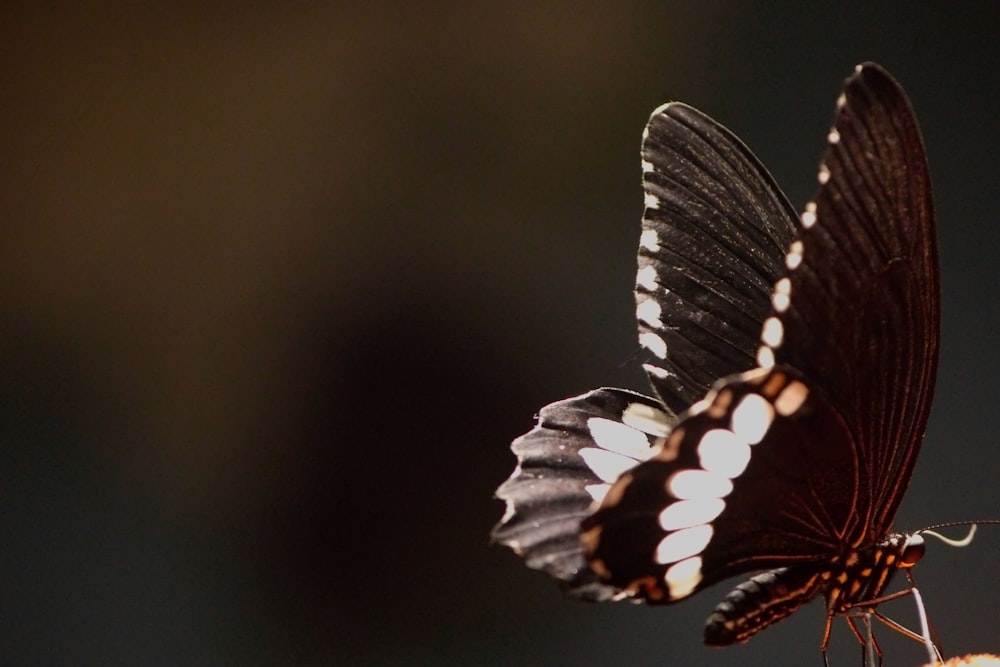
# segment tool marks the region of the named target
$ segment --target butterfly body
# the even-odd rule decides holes
[[[909,533],[893,533],[876,545],[851,550],[822,563],[781,568],[758,574],[734,588],[717,606],[707,621],[704,633],[705,643],[711,646],[724,646],[744,641],[769,625],[786,617],[819,594],[824,594],[828,616],[847,615],[864,608],[866,602],[877,600],[883,595],[896,572],[913,566],[923,554],[923,540]]]
[[[558,576],[570,593],[589,600],[629,599],[655,605],[677,603],[713,583],[738,575],[763,571],[735,588],[716,608],[705,627],[706,644],[724,645],[745,640],[817,596],[824,596],[829,619],[870,610],[881,600],[894,573],[912,566],[923,552],[919,539],[892,531],[892,522],[913,468],[928,417],[937,363],[939,314],[937,261],[929,177],[920,132],[902,88],[878,66],[865,64],[845,84],[819,173],[820,192],[798,216],[753,154],[730,132],[693,108],[673,102],[653,112],[643,138],[642,162],[645,202],[635,290],[640,343],[651,354],[646,368],[655,398],[606,388],[545,407],[534,430],[513,442],[520,466],[496,494],[508,502],[508,513],[494,531],[494,538],[515,548],[533,566]]]

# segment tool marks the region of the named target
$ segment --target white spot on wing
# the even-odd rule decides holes
[[[648,192],[644,196],[644,204],[647,209],[659,209],[659,200],[656,195]]]
[[[699,442],[698,447],[699,462],[706,471],[724,476],[731,479],[740,475],[745,469],[751,457],[751,449],[748,443],[742,440],[731,431],[724,429],[712,429],[704,434]]]
[[[659,303],[653,299],[646,299],[637,304],[636,314],[638,319],[644,322],[653,328],[659,329],[663,328],[663,323],[660,317],[662,314],[662,309]]]
[[[604,482],[615,482],[619,476],[637,465],[638,461],[629,457],[602,449],[594,448],[582,448],[578,452],[593,473]]]
[[[802,263],[803,245],[801,241],[795,241],[790,245],[788,253],[786,256],[786,265],[789,270],[794,270]]]
[[[827,138],[829,144],[834,145],[840,142],[840,134],[836,128],[831,128]]]
[[[636,284],[650,291],[654,291],[658,288],[657,280],[658,276],[655,267],[651,265],[647,265],[638,270],[636,278]]]
[[[598,446],[608,451],[623,455],[638,460],[645,460],[651,456],[651,450],[648,439],[642,432],[623,423],[608,419],[595,417],[587,420],[587,425],[591,435]]]
[[[645,173],[654,172],[654,165],[650,162],[642,159],[641,164],[642,171]]]
[[[817,219],[816,214],[816,205],[813,201],[806,205],[805,210],[800,217],[803,227],[807,229],[812,227],[816,222]]]
[[[787,417],[795,413],[808,398],[809,390],[805,384],[799,381],[793,381],[785,387],[774,402],[776,410],[779,415]]]
[[[711,405],[711,400],[704,398],[697,401],[688,408],[687,413],[690,417],[701,413],[708,409]]]
[[[821,164],[817,175],[817,179],[820,185],[824,185],[828,182],[831,175],[829,170],[825,164]]]
[[[664,581],[668,588],[671,600],[678,600],[692,594],[702,579],[701,569],[703,564],[701,556],[693,556],[671,566],[664,575]]]
[[[661,540],[656,549],[655,561],[660,564],[670,564],[700,554],[711,540],[714,530],[710,525],[701,525],[684,529],[669,534]]]
[[[791,283],[789,277],[781,278],[776,284],[772,298],[772,304],[776,312],[781,313],[785,312],[790,305]]]
[[[731,425],[733,432],[741,439],[752,445],[759,443],[768,431],[774,418],[775,409],[767,400],[758,394],[747,394],[740,402],[733,411]]]
[[[656,437],[663,437],[669,434],[671,429],[666,412],[642,403],[630,403],[623,412],[622,421],[629,426]]]
[[[775,363],[775,359],[773,350],[766,346],[761,346],[758,350],[756,358],[759,366],[765,369],[770,369],[774,367]]]
[[[670,375],[669,371],[660,367],[650,364],[643,364],[642,367],[646,372],[658,378],[667,379]]]
[[[658,335],[652,332],[644,332],[639,335],[639,343],[659,358],[665,359],[667,355],[667,346],[665,341]]]
[[[721,514],[725,507],[725,502],[717,497],[708,499],[686,500],[675,502],[662,511],[659,516],[659,524],[665,531],[673,531],[711,522]]]
[[[777,348],[781,346],[783,338],[783,326],[781,320],[776,317],[769,317],[764,324],[761,336],[761,341],[772,348]]]
[[[674,497],[680,500],[693,499],[724,498],[731,493],[733,488],[732,483],[727,477],[704,470],[689,469],[677,472],[668,479],[666,486],[667,491]]]
[[[658,252],[660,249],[658,235],[656,231],[651,229],[646,229],[642,231],[640,238],[640,247],[644,248],[652,252]]]

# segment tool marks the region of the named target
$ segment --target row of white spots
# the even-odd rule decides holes
[[[662,328],[663,324],[660,318],[662,314],[662,308],[658,302],[652,299],[646,299],[637,305],[637,318],[654,329]],[[667,345],[664,339],[654,332],[644,332],[639,335],[639,343],[659,358],[665,359],[667,355]],[[636,285],[651,292],[655,292],[659,288],[658,275],[654,266],[646,265],[637,272]],[[641,248],[653,253],[660,251],[660,244],[657,232],[652,229],[644,229],[641,234],[639,244]],[[655,197],[647,193],[647,207],[651,196],[655,201]]]
[[[601,502],[611,486],[621,475],[652,456],[656,450],[651,446],[650,437],[663,438],[669,433],[670,427],[666,413],[643,403],[630,403],[623,412],[621,422],[606,418],[594,417],[587,420],[587,427],[596,447],[581,448],[578,453],[590,469],[603,483],[585,486],[587,491],[595,501]]]
[[[783,334],[781,321],[774,316],[765,321],[760,340],[764,345],[758,349],[757,358],[758,365],[765,368],[772,368],[775,363],[775,350],[782,344]],[[776,312],[780,314],[786,311],[790,305],[791,282],[786,276],[777,282],[772,297],[772,304]],[[785,258],[785,264],[789,271],[795,271],[803,262],[804,246],[802,240],[796,240],[790,245]],[[804,231],[812,228],[818,221],[816,202],[809,202],[800,216],[800,220]],[[817,179],[821,186],[826,185],[831,177],[829,169],[824,162],[819,168]],[[841,136],[836,127],[832,127],[827,136],[828,143],[832,146],[839,143]],[[837,100],[837,110],[840,111],[846,104],[846,98],[842,93]]]
[[[773,350],[780,346],[782,335],[777,335],[777,343],[769,342],[768,337],[774,338],[776,333],[782,333],[771,323],[776,318],[770,318],[765,324],[762,334],[762,342],[772,349],[766,351],[762,349],[758,351],[758,362],[761,366],[772,367],[774,362]],[[777,282],[772,298],[772,303],[777,313],[785,312],[790,304],[791,282],[786,276]],[[797,269],[803,261],[804,246],[800,239],[790,245],[786,258],[786,266],[791,271]],[[808,202],[800,218],[803,229],[808,230],[818,222],[816,202]],[[831,176],[829,169],[823,162],[818,169],[817,180],[821,186],[827,184]],[[827,138],[831,146],[838,144],[841,137],[839,131],[834,127],[829,130]],[[843,93],[838,97],[836,105],[839,112],[846,104],[846,98]],[[761,360],[771,362],[766,366]]]
[[[773,404],[761,394],[747,393],[730,413],[729,428],[710,429],[702,435],[697,448],[701,469],[690,469],[677,472],[667,482],[667,490],[677,500],[662,511],[658,517],[660,526],[669,533],[657,544],[655,554],[656,562],[670,566],[664,574],[664,582],[673,601],[689,595],[701,581],[702,552],[713,536],[714,530],[711,524],[725,509],[725,499],[733,490],[733,480],[744,472],[752,457],[752,447],[764,439],[777,414],[786,416],[799,408],[809,393],[804,384],[796,381],[787,385],[777,397],[778,404]],[[701,412],[708,408],[708,404],[701,406]]]

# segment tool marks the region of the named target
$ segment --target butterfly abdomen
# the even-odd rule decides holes
[[[873,604],[884,592],[896,571],[910,567],[923,555],[923,541],[920,536],[895,533],[876,545],[850,551],[825,563],[778,568],[757,575],[737,586],[718,604],[706,623],[703,640],[709,646],[725,646],[745,641],[770,625],[788,616],[820,593],[825,595],[828,617],[847,614],[854,610],[865,610],[869,601]]]
[[[719,603],[707,621],[704,633],[704,644],[720,647],[746,641],[752,636],[770,625],[788,616],[823,590],[824,581],[818,569],[797,567],[776,569],[759,574],[737,586]]]

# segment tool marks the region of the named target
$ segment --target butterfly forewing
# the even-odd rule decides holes
[[[646,202],[640,242],[636,294],[641,343],[652,353],[649,377],[660,398],[677,413],[699,400],[720,377],[754,368],[761,326],[770,308],[770,298],[774,283],[783,273],[785,252],[794,235],[797,216],[769,173],[738,138],[706,115],[686,105],[674,102],[654,111],[648,123],[642,144],[643,182]]]
[[[921,135],[904,91],[882,69],[865,64],[846,83],[829,137],[829,149],[820,169],[821,191],[802,216],[805,227],[789,258],[795,268],[788,271],[788,307],[774,313],[780,328],[777,344],[769,346],[777,363],[791,365],[823,390],[846,420],[859,448],[863,495],[857,527],[870,540],[880,539],[888,531],[911,472],[923,436],[932,397],[938,352],[939,294],[935,237],[929,176]]]

